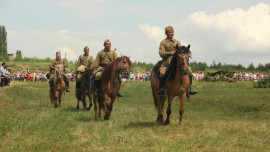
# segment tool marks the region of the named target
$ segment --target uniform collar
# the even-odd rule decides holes
[[[170,39],[166,38],[167,41],[170,41],[174,43],[175,41],[174,37],[173,39]]]
[[[57,61],[61,61],[61,57],[60,59],[56,58],[55,60]]]
[[[103,51],[106,52],[110,52],[110,50],[106,49],[105,47]]]
[[[89,54],[85,55],[87,54],[83,54],[83,56],[89,56]]]

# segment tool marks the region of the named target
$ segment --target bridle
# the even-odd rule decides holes
[[[129,66],[123,67],[124,63],[123,64],[124,60],[121,56],[121,58],[119,62],[117,62],[116,67],[116,73],[118,76],[117,78],[116,76],[115,82],[120,81],[118,80],[122,78],[121,77],[126,75],[125,72],[129,72]],[[120,66],[118,69],[118,65],[120,64]]]
[[[181,52],[182,56],[183,54],[183,59],[182,57],[180,63],[178,62],[177,66],[181,71],[183,75],[188,75],[188,73],[189,69],[184,69],[184,65],[188,65],[189,66],[188,58],[191,56],[187,56],[187,53]]]

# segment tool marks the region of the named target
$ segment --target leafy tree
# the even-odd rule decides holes
[[[253,63],[250,63],[247,69],[249,72],[255,72],[256,68],[255,70],[255,67]]]
[[[4,26],[0,26],[0,60],[3,61],[7,61],[9,60],[7,50],[7,34],[6,30]]]

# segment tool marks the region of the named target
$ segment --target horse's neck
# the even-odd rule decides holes
[[[180,81],[183,81],[183,77],[185,76],[182,72],[180,68],[177,68],[175,78],[173,81],[173,83],[177,84],[181,84],[184,82],[180,83]]]
[[[110,75],[110,82],[114,82],[115,81],[117,74],[116,76],[117,71],[116,68],[117,62],[113,67],[112,71]]]

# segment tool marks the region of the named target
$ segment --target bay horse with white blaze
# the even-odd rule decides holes
[[[154,103],[158,110],[157,123],[166,125],[170,123],[171,107],[171,103],[174,97],[178,96],[180,100],[180,106],[179,115],[180,113],[179,121],[179,125],[181,124],[184,112],[184,103],[186,96],[186,94],[190,85],[190,82],[188,74],[187,74],[189,66],[189,60],[191,53],[190,49],[190,45],[186,46],[188,47],[182,46],[180,47],[176,46],[176,52],[173,56],[168,69],[167,70],[165,77],[167,80],[165,85],[166,95],[167,96],[163,97],[158,96],[159,86],[159,71],[160,61],[153,69],[151,75],[151,82],[152,90],[154,101]],[[163,109],[165,101],[166,103],[166,98],[168,101],[168,105],[166,113],[167,113],[167,118],[164,124],[163,113]]]
[[[53,82],[54,84],[53,91],[49,91],[50,99],[51,99],[51,103],[54,104],[54,107],[57,108],[61,107],[61,99],[62,95],[65,91],[66,89],[66,85],[63,79],[64,76],[63,75],[61,72],[63,71],[63,65],[56,65],[55,67],[54,82]]]
[[[129,58],[129,57],[121,55],[121,57],[119,57],[106,66],[104,72],[102,73],[101,80],[101,96],[99,97],[95,94],[94,100],[95,118],[100,117],[101,117],[101,109],[104,109],[105,114],[103,119],[107,120],[110,118],[113,107],[114,102],[117,96],[117,94],[120,88],[122,78],[129,78],[130,73],[129,69],[132,63]],[[97,101],[98,99],[99,107],[99,112],[97,116]],[[110,97],[110,101],[109,103],[109,99]]]

